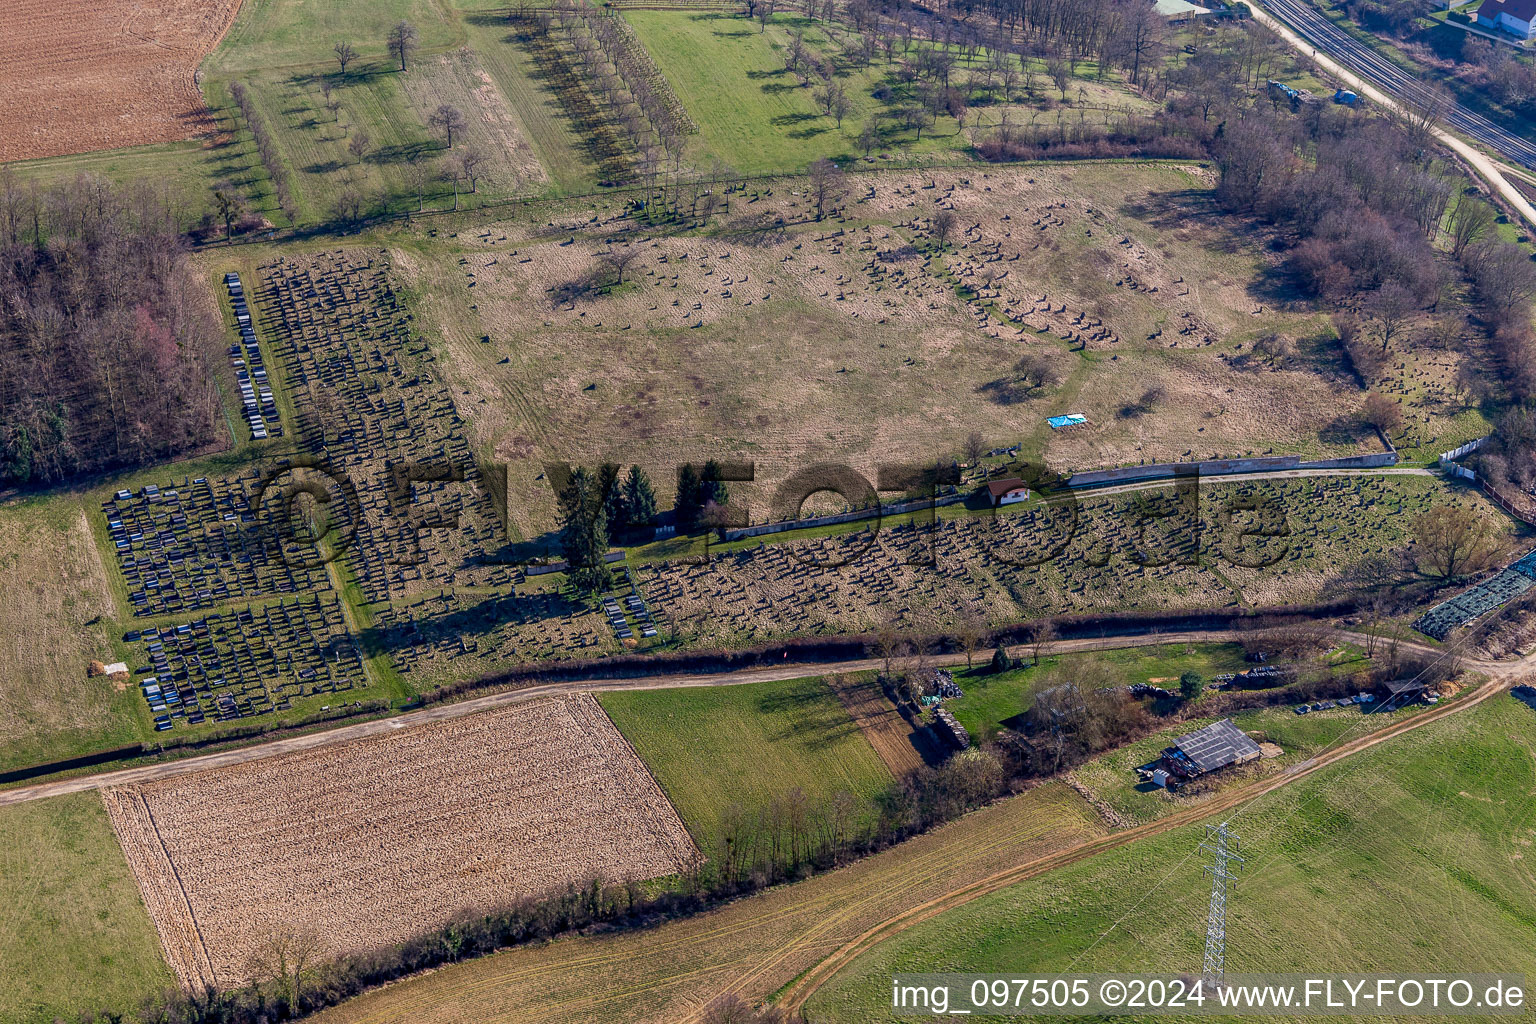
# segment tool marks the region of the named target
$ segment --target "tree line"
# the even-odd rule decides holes
[[[171,205],[148,188],[118,188],[85,176],[46,190],[23,184],[9,170],[0,170],[0,485],[48,485],[79,475],[138,466],[188,453],[215,440],[219,403],[210,363],[224,330],[207,288],[187,262]]]

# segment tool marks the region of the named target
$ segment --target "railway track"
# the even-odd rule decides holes
[[[1336,26],[1305,0],[1264,0],[1264,6],[1310,44],[1382,90],[1412,105],[1421,106],[1435,101],[1433,95],[1418,79]],[[1536,168],[1536,144],[1512,133],[1480,114],[1452,100],[1443,117],[1445,124],[1466,137],[1489,147],[1507,159],[1528,168]]]

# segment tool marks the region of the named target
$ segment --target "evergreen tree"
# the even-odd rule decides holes
[[[1204,688],[1204,679],[1198,672],[1191,670],[1183,673],[1180,678],[1180,693],[1185,700],[1192,701],[1200,697]]]
[[[612,577],[604,558],[608,547],[606,515],[597,479],[584,467],[577,467],[559,496],[560,534],[562,550],[569,567],[569,576],[578,589],[588,592],[600,591],[611,585]]]
[[[627,521],[627,516],[624,506],[624,493],[620,478],[621,468],[616,464],[607,461],[598,468],[597,481],[598,491],[605,513],[610,533],[615,534],[623,529]]]
[[[626,516],[625,525],[631,528],[641,529],[652,525],[657,513],[657,506],[653,490],[646,474],[638,465],[633,465],[623,486],[624,506]]]
[[[701,509],[712,502],[723,507],[729,503],[729,494],[727,486],[720,478],[720,466],[716,460],[711,459],[706,462],[703,471],[699,491],[698,503]]]
[[[703,503],[701,496],[702,483],[697,472],[691,464],[685,463],[679,467],[676,494],[674,505],[677,527],[681,531],[691,530],[696,526]]]

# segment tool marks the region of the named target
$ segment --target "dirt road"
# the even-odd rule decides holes
[[[676,673],[630,678],[591,678],[546,683],[490,694],[456,703],[440,705],[402,715],[169,762],[30,785],[0,792],[0,806],[125,784],[158,780],[209,769],[319,748],[460,717],[540,697],[577,692],[597,692],[739,685],[837,673],[872,671],[882,667],[880,659],[868,658],[835,662],[788,662],[770,667],[719,673]],[[1073,639],[1053,642],[1046,647],[1049,654],[1143,647],[1174,643],[1208,643],[1231,642],[1241,638],[1236,630],[1209,630]],[[934,660],[941,666],[964,665],[965,655],[944,655]],[[1471,666],[1491,674],[1503,671],[1498,663],[1476,663]],[[1404,642],[1403,647],[1434,654],[1434,647]],[[1023,656],[1024,648],[1012,648],[1009,653]]]
[[[1014,866],[913,907],[873,927],[835,951],[785,989],[778,1004],[791,1011],[801,1010],[809,998],[858,956],[888,938],[979,897],[1101,853],[1202,820],[1222,815],[1238,806],[1304,778],[1343,759],[1415,729],[1470,708],[1510,687],[1511,675],[1500,672],[1465,697],[1352,740],[1272,778],[1221,791],[1209,801],[1151,822]]]

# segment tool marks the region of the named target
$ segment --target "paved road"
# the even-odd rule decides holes
[[[391,718],[375,720],[285,739],[162,763],[41,783],[0,792],[0,807],[59,795],[170,778],[204,770],[265,759],[388,734],[398,730],[444,721],[536,698],[569,693],[739,685],[845,672],[871,671],[882,667],[880,659],[862,659],[831,663],[786,663],[769,667],[718,673],[677,673],[628,678],[589,678],[545,683],[490,694],[457,703],[439,705]],[[1175,643],[1231,642],[1241,638],[1238,631],[1211,630],[1158,633],[1062,640],[1048,645],[1048,653],[1119,649]],[[1478,670],[1501,675],[1509,666],[1495,663],[1471,663]],[[961,665],[966,661],[963,655],[944,655],[934,660],[939,665]],[[1403,647],[1434,654],[1437,649],[1405,641]],[[1022,657],[1026,650],[1021,646],[1010,653]]]
[[[1288,24],[1313,47],[1324,52],[1349,69],[1395,97],[1417,104],[1425,101],[1428,92],[1416,78],[1333,24],[1306,0],[1263,0],[1268,9]],[[1512,133],[1485,117],[1457,103],[1453,103],[1445,115],[1445,123],[1454,130],[1489,147],[1511,161],[1536,169],[1536,144]]]

